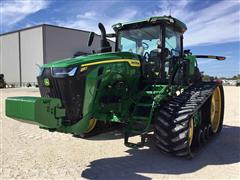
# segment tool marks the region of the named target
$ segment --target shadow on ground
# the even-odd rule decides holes
[[[108,124],[102,123],[101,124],[97,124],[97,130],[96,127],[93,131],[93,133],[91,133],[85,137],[84,138],[85,140],[96,141],[108,140],[121,139],[124,137],[123,133],[125,125],[122,123],[112,123]]]
[[[99,134],[99,135],[88,138],[87,139],[87,140],[96,141],[110,140],[119,139],[123,139],[124,135],[123,133],[124,129],[122,127],[121,129],[115,130],[108,132],[104,132],[103,134]]]
[[[128,156],[109,158],[101,159],[93,161],[88,168],[82,172],[82,177],[89,179],[126,179],[124,178],[133,179],[151,179],[139,174],[140,173],[167,174],[181,174],[194,172],[208,165],[218,165],[231,164],[240,162],[240,127],[230,126],[225,125],[223,129],[221,134],[210,140],[208,144],[204,146],[192,160],[183,159],[174,157],[161,153],[155,148],[154,143],[151,137],[146,145],[150,148],[148,149],[130,149],[126,152],[130,154]]]

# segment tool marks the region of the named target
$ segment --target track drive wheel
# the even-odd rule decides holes
[[[210,118],[211,130],[213,134],[215,134],[219,133],[222,129],[223,124],[224,108],[224,94],[223,87],[222,85],[218,85],[213,92],[212,97],[211,95],[210,112]]]

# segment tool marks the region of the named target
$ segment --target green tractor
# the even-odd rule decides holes
[[[212,58],[223,61],[226,57],[201,55],[194,55],[188,50],[183,50],[183,34],[187,29],[186,25],[172,16],[153,17],[142,21],[127,23],[120,23],[113,25],[115,33],[106,34],[104,26],[99,22],[101,34],[101,49],[90,55],[85,55],[53,62],[42,66],[40,74],[37,78],[39,86],[41,97],[10,97],[6,99],[6,115],[17,120],[38,125],[42,128],[54,131],[73,134],[77,136],[85,137],[105,128],[104,124],[119,123],[124,124],[124,142],[126,146],[136,148],[144,146],[149,132],[153,131],[156,146],[162,151],[176,156],[193,157],[194,149],[221,131],[223,123],[224,105],[224,94],[221,82],[216,81],[208,82],[203,82],[202,77],[197,65],[196,58]],[[112,52],[112,48],[106,38],[115,36],[116,40],[115,52]],[[141,142],[130,142],[130,136],[141,135]],[[90,47],[94,37],[94,33],[90,33],[88,43]]]

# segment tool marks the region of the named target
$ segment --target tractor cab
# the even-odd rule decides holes
[[[136,22],[125,24],[118,23],[112,26],[116,32],[116,51],[125,52],[129,52],[138,54],[141,58],[142,70],[142,74],[144,79],[149,82],[153,82],[168,83],[171,77],[172,72],[174,69],[174,61],[176,61],[183,56],[183,45],[182,40],[183,34],[187,28],[186,28],[185,24],[174,18],[169,16],[165,16],[161,17],[153,17],[143,21]]]

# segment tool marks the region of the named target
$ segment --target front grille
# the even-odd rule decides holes
[[[64,122],[72,124],[78,122],[83,116],[83,102],[84,98],[85,82],[85,75],[79,71],[78,70],[75,76],[69,77],[71,76],[61,77],[53,77],[51,73],[51,69],[49,68],[45,68],[42,74],[42,75],[37,77],[40,91],[42,97],[48,97],[57,98],[61,99],[61,101],[63,105],[66,110],[66,116]],[[44,79],[46,78],[49,80],[50,84],[49,86],[45,86],[44,83]]]

